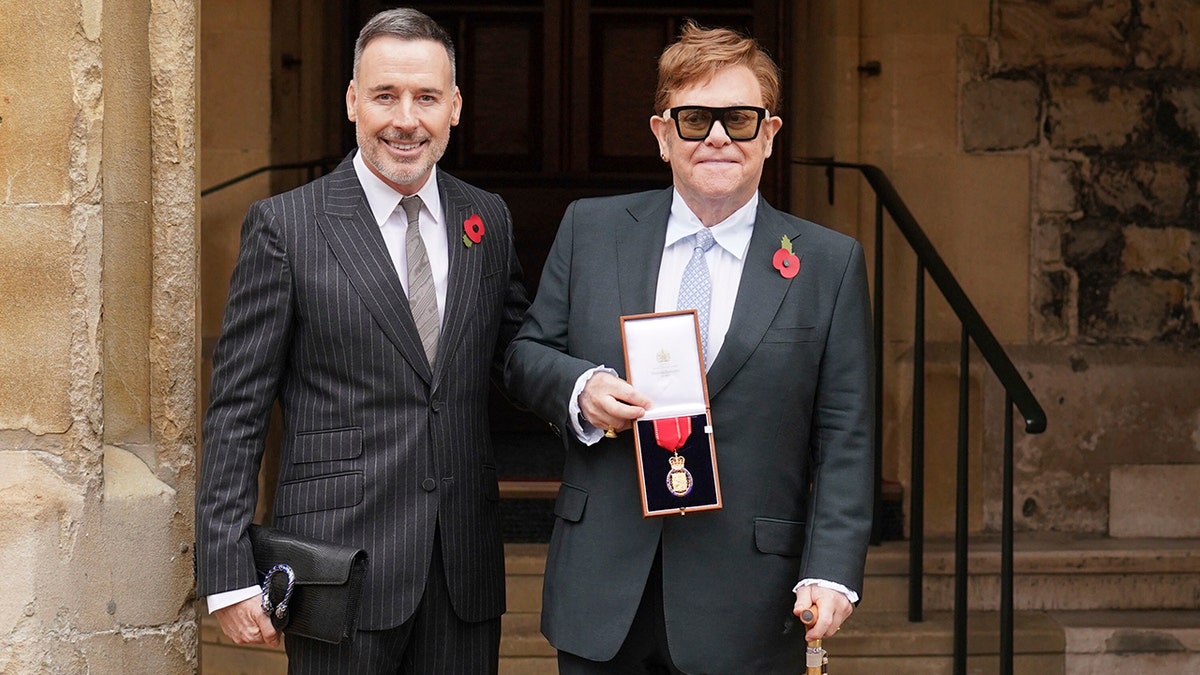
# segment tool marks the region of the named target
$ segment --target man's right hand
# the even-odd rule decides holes
[[[222,631],[237,644],[265,644],[274,647],[279,646],[279,635],[273,626],[268,616],[263,612],[261,596],[255,596],[213,612],[220,624]]]
[[[588,422],[599,429],[611,429],[618,432],[629,429],[634,421],[642,417],[651,403],[649,399],[637,391],[625,380],[605,372],[597,372],[588,380],[579,396],[580,411]]]

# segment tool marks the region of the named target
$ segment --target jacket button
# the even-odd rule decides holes
[[[426,477],[422,482],[421,486],[425,491],[429,492],[434,490],[436,486],[436,481],[431,477]]]

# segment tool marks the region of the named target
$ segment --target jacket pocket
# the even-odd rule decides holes
[[[362,454],[362,430],[358,426],[338,429],[298,432],[294,438],[291,458],[293,463],[305,463],[354,459]]]
[[[805,522],[761,517],[754,520],[754,527],[755,543],[757,550],[763,553],[787,556],[800,556],[804,548]]]
[[[554,514],[559,517],[570,522],[579,522],[582,518],[588,497],[587,491],[583,489],[567,483],[562,483],[554,507]]]
[[[324,475],[281,483],[278,487],[276,499],[276,516],[285,516],[354,506],[363,502],[364,490],[364,480],[363,473],[358,471]]]
[[[764,335],[763,341],[770,343],[811,342],[817,340],[817,330],[815,326],[807,326],[805,327],[786,327],[772,328],[768,329]]]

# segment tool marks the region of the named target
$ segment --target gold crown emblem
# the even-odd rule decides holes
[[[668,460],[673,469],[682,469],[685,464],[685,459],[678,455],[673,455]]]
[[[661,349],[656,355],[656,358],[659,363],[664,363],[670,361],[670,354],[665,349]]]

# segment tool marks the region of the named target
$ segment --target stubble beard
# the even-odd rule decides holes
[[[429,173],[438,160],[443,156],[448,144],[448,137],[438,138],[428,137],[429,144],[420,156],[410,161],[398,161],[389,155],[384,138],[376,137],[365,138],[359,131],[359,146],[363,153],[364,160],[380,174],[396,185],[411,185],[418,182]],[[390,138],[391,142],[405,142],[418,139]]]

